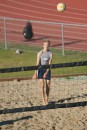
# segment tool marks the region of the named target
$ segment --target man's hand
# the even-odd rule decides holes
[[[35,72],[32,77],[32,79],[37,79],[37,72]]]
[[[48,74],[49,70],[48,70],[44,73],[43,78],[46,78],[47,74]]]
[[[43,78],[46,78],[47,74],[48,73],[44,73]]]

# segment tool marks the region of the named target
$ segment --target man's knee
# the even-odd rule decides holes
[[[47,80],[46,85],[48,87],[50,87],[50,80]]]
[[[39,79],[40,87],[44,87],[44,83],[43,79]]]

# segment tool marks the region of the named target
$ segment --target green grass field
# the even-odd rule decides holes
[[[9,44],[8,48],[7,50],[3,49],[0,49],[0,68],[8,68],[12,67],[27,66],[32,66],[36,64],[36,56],[38,51],[42,49],[41,47],[30,46],[26,44]],[[86,52],[74,51],[65,51],[65,56],[62,56],[62,51],[57,49],[50,48],[51,52],[52,50],[53,55],[53,59],[52,63],[54,64],[57,63],[72,62],[83,61],[87,60],[87,54]],[[57,75],[72,74],[76,74],[87,73],[87,66],[83,67],[78,67],[70,68],[54,69],[52,71],[52,75]],[[33,73],[33,71],[27,71],[29,72],[25,72],[9,73],[2,73],[0,76],[0,78],[4,78],[21,77],[31,77]],[[19,49],[23,51],[23,53],[19,54],[17,54],[15,53],[16,49]]]

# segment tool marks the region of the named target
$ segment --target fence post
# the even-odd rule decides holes
[[[64,47],[64,24],[62,24],[62,55],[65,56]]]
[[[7,36],[6,31],[6,18],[4,18],[4,32],[5,44],[5,48],[7,51],[7,37],[6,34]]]

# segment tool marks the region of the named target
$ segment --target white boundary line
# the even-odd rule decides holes
[[[56,9],[56,7],[55,7],[55,10],[54,9],[44,8],[44,7],[39,7],[39,6],[30,5],[30,4],[29,5],[21,2],[14,1],[12,0],[12,1],[11,0],[7,0],[12,2],[14,2],[19,4],[21,4],[26,6],[36,7],[36,8],[46,9],[46,10],[52,10],[52,11],[55,11],[55,13],[58,13],[57,9]],[[66,14],[82,15],[82,16],[87,16],[86,14],[81,14],[81,13],[73,13],[73,12],[68,12],[68,11],[65,12]],[[54,15],[57,16],[65,17],[60,15],[55,15],[55,14],[48,14],[48,13],[44,13],[48,15],[53,15],[54,16]],[[23,9],[23,10],[28,11],[29,10]],[[33,12],[38,12],[39,13],[38,11],[33,11]],[[13,8],[16,8],[16,7],[13,7]],[[40,3],[42,3],[41,1]],[[7,5],[5,5],[6,7]],[[40,13],[42,13],[41,11]],[[72,18],[74,18],[73,16]],[[75,18],[77,18],[76,16]],[[48,4],[49,5],[49,4]],[[4,5],[3,5],[4,6]],[[9,6],[10,7],[10,6]],[[11,7],[12,7],[12,6]],[[19,9],[20,9],[20,8]],[[67,17],[67,16],[66,17]],[[69,17],[69,16],[68,16]]]
[[[4,5],[2,6],[8,7],[14,9],[25,11],[31,13],[29,12],[33,12],[39,14],[46,15],[54,17],[67,18],[74,19],[78,19],[76,20],[80,19],[81,21],[81,18],[74,17],[66,16],[58,15],[45,13],[37,11],[28,10],[22,9],[19,8],[6,5]],[[9,12],[11,11],[2,10],[0,8],[1,11],[6,12],[4,11]],[[82,19],[82,20],[87,21],[87,19],[83,18]],[[15,13],[19,15],[21,13]],[[26,14],[21,14],[24,15]],[[2,5],[1,3],[0,5]],[[28,16],[27,14],[26,16]],[[11,12],[11,13],[12,13],[13,12]],[[14,15],[14,12],[13,13]],[[31,16],[31,15],[30,14],[30,16]]]
[[[51,5],[55,6],[56,4],[49,3],[45,2],[42,2],[38,0],[30,0],[38,3],[46,4],[47,5]],[[75,10],[79,10],[87,12],[87,10],[75,8],[71,7],[67,7],[67,8]],[[9,0],[11,1],[13,0]]]

